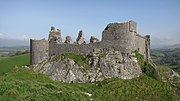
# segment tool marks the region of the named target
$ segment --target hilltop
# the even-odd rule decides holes
[[[63,101],[67,101],[71,100],[80,101],[90,100],[99,101],[131,100],[150,100],[148,99],[155,100],[169,100],[174,101],[178,100],[178,95],[177,97],[174,91],[169,84],[163,82],[158,80],[156,80],[143,74],[139,77],[134,79],[129,80],[125,80],[117,78],[113,78],[104,80],[102,82],[86,83],[62,83],[49,79],[46,75],[39,73],[26,69],[21,68],[17,68],[12,71],[8,73],[3,76],[0,76],[0,100],[21,100],[25,101],[30,100],[44,100]]]
[[[158,100],[171,100],[175,101],[179,99],[175,92],[176,90],[179,95],[178,91],[180,84],[179,79],[175,77],[172,78],[172,76],[168,77],[169,78],[176,80],[172,82],[168,81],[164,82],[160,79],[155,79],[153,75],[149,75],[153,72],[145,72],[141,74],[138,78],[131,79],[129,80],[125,80],[117,78],[106,79],[100,82],[84,83],[64,83],[50,79],[49,76],[43,74],[38,72],[35,72],[29,69],[20,67],[19,68],[15,68],[6,73],[2,76],[0,76],[0,100],[25,100],[23,101],[30,100],[50,100],[59,101],[66,100],[64,101],[71,100],[95,100],[106,101],[113,100],[111,101],[118,100],[147,100],[151,99]],[[20,56],[24,56],[24,60],[28,60],[30,56],[22,55],[17,55],[15,60],[19,60]],[[7,62],[8,61],[12,58],[7,58]],[[22,63],[27,64],[23,60]],[[161,71],[158,71],[163,73],[162,68]],[[166,80],[165,75],[163,78]],[[142,56],[138,56],[140,60],[140,58]],[[79,61],[78,63],[80,62],[81,63],[83,61]],[[59,58],[55,58],[53,59],[57,59]]]

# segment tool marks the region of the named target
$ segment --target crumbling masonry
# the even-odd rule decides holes
[[[146,35],[145,37],[138,34],[136,29],[137,25],[135,21],[128,21],[130,22],[118,23],[112,23],[108,24],[102,33],[102,40],[100,41],[96,38],[91,36],[90,43],[86,44],[85,40],[83,37],[83,33],[84,32],[80,31],[75,43],[73,43],[71,37],[69,36],[66,37],[66,41],[63,43],[62,41],[61,34],[60,30],[55,28],[56,27],[51,27],[51,29],[49,32],[49,36],[48,40],[35,40],[31,39],[30,42],[30,49],[31,57],[30,62],[31,64],[35,64],[39,63],[45,59],[46,59],[54,55],[65,52],[69,52],[81,54],[86,54],[91,52],[95,49],[113,49],[122,53],[126,55],[130,54],[134,51],[138,49],[141,54],[143,54],[145,59],[149,60],[150,58],[150,35]]]

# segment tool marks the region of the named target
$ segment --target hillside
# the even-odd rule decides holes
[[[3,56],[1,57],[7,56],[11,56],[15,54],[16,54],[17,51],[23,51],[21,52],[28,50],[29,50],[29,46],[12,46],[10,47],[0,47],[0,57]]]
[[[2,63],[0,67],[9,67],[9,69],[0,68],[1,71],[8,72],[1,76],[0,77],[0,101],[22,100],[25,101],[33,100],[42,101],[46,100],[61,101],[78,101],[84,101],[88,100],[101,101],[108,101],[135,100],[139,101],[140,100],[150,100],[148,99],[157,100],[164,100],[177,101],[180,93],[180,78],[164,75],[166,76],[162,75],[170,71],[170,69],[163,67],[157,69],[161,74],[162,81],[161,79],[156,79],[157,75],[154,75],[153,71],[145,65],[143,64],[141,55],[138,56],[139,63],[144,67],[143,69],[144,73],[140,75],[140,77],[129,80],[125,80],[117,78],[106,79],[101,82],[85,83],[63,83],[56,81],[51,80],[48,76],[25,68],[14,68],[14,65],[25,65],[29,64],[29,54],[24,54],[22,55],[18,55],[1,59],[0,60]],[[165,80],[167,82],[162,82]]]
[[[46,76],[43,74],[37,73],[27,69],[19,68],[17,68],[12,71],[0,77],[0,99],[1,101],[6,100],[10,101],[13,100],[24,100],[22,101],[30,100],[41,101],[46,100],[57,101],[61,100],[65,101],[80,100],[82,101],[87,100],[103,101],[107,101],[134,100],[150,100],[148,99],[155,100],[168,100],[175,101],[178,99],[173,90],[168,84],[151,78],[143,74],[138,78],[130,80],[124,80],[116,78],[108,79],[105,80],[101,82],[91,83],[62,83],[54,81],[50,79]]]
[[[178,47],[174,48],[160,49],[155,49],[151,50],[151,58],[154,60],[152,61],[156,63],[155,64],[159,66],[163,65],[164,66],[168,66],[170,67],[177,72],[180,73],[180,48],[176,48]]]
[[[30,59],[30,54],[20,54],[22,55],[18,55],[7,57],[0,57],[0,75],[2,75],[7,72],[11,70],[16,66],[22,66],[29,65]]]

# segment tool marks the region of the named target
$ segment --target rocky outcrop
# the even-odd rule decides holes
[[[57,80],[63,82],[90,82],[101,81],[105,79],[105,78],[109,78],[116,77],[124,79],[131,79],[137,77],[141,74],[141,69],[138,64],[136,58],[132,52],[132,54],[124,53],[110,49],[94,49],[94,51],[86,56],[79,55],[72,53],[66,53],[57,55],[52,57],[48,60],[44,61],[43,62],[33,66],[33,70],[41,72],[48,75],[48,76],[54,80]]]

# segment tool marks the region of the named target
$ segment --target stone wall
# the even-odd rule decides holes
[[[136,49],[135,47],[136,35],[136,23],[133,21],[128,21],[130,22],[120,23],[112,23],[108,24],[104,31],[103,30],[102,37],[102,41],[94,43],[84,44],[79,45],[77,44],[66,44],[64,43],[58,44],[55,42],[50,42],[49,54],[50,56],[55,55],[59,53],[65,52],[82,53],[87,53],[92,52],[93,49],[98,48],[96,49],[101,49],[110,48],[120,52],[129,53]]]
[[[33,65],[31,64],[36,64],[42,61],[47,58],[48,58],[49,41],[45,40],[32,40],[31,38],[30,43],[30,64]]]
[[[150,46],[150,36],[148,36],[144,37],[138,34],[137,33],[137,26],[136,22],[132,21],[128,21],[130,22],[118,23],[111,23],[107,25],[102,34],[102,40],[99,42],[91,43],[87,44],[83,43],[81,44],[73,43],[75,44],[64,43],[61,41],[56,42],[58,41],[55,39],[61,39],[61,36],[57,36],[57,34],[51,33],[49,34],[53,37],[48,39],[53,39],[48,41],[44,40],[31,40],[31,64],[33,64],[37,63],[45,57],[46,57],[49,55],[50,57],[57,54],[65,52],[70,52],[74,53],[87,54],[93,51],[93,49],[113,49],[116,51],[118,51],[124,53],[131,53],[136,50],[139,50],[141,54],[143,54],[146,59],[149,59],[150,57],[150,52],[149,54]],[[57,30],[53,27],[50,32],[54,32],[55,29],[55,31]],[[60,33],[60,30],[58,30],[58,35],[62,35]],[[47,50],[49,54],[47,56]]]
[[[146,43],[146,38],[143,37],[138,34],[136,36],[136,49],[134,50],[139,50],[139,51],[143,56],[144,54],[144,58],[146,58],[146,45],[145,47]]]

